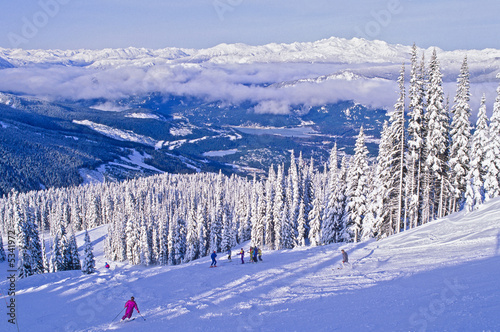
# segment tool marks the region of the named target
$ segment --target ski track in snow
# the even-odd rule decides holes
[[[192,262],[176,266],[131,266],[126,263],[111,262],[111,270],[104,269],[103,245],[107,230],[106,224],[90,231],[98,270],[96,274],[82,275],[78,270],[39,275],[16,281],[16,309],[20,331],[307,331],[500,331],[500,292],[498,280],[500,269],[500,199],[495,199],[469,215],[461,212],[382,240],[275,251],[264,251],[263,262],[248,264],[248,242],[242,247],[246,250],[245,265],[236,254],[242,246],[234,248],[232,263],[222,254],[218,254],[218,267],[209,269],[210,259],[206,257]],[[129,296],[135,296],[142,316],[134,312],[135,320],[124,323],[118,322],[124,312],[119,313]],[[6,263],[0,263],[0,291],[4,295],[8,286],[6,280]],[[341,247],[348,252],[352,266],[340,270]],[[16,326],[8,324],[3,305],[0,331],[17,331]],[[83,246],[83,233],[78,233],[77,238],[79,246]]]

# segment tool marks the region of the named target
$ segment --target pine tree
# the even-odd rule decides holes
[[[489,131],[489,139],[486,147],[484,164],[485,168],[485,178],[484,182],[485,196],[485,201],[495,197],[500,196],[500,84],[497,90],[497,96],[493,108],[493,112],[490,120]]]
[[[299,207],[299,211],[297,221],[298,228],[297,229],[298,236],[297,239],[297,245],[300,246],[305,246],[306,242],[305,240],[306,238],[306,224],[305,209],[305,205],[303,201],[301,201]]]
[[[194,209],[195,204],[190,204],[190,207],[188,211],[187,228],[187,235],[186,242],[187,240],[186,246],[187,246],[186,250],[186,254],[185,261],[188,262],[199,258],[199,248],[198,233],[198,229],[195,216],[196,212]]]
[[[326,190],[324,197],[326,206],[324,213],[325,217],[322,224],[322,231],[321,229],[322,238],[321,242],[324,244],[329,244],[336,241],[337,233],[335,216],[338,212],[336,209],[338,195],[337,191],[338,187],[338,177],[337,144],[336,142],[330,153],[328,165],[328,176]]]
[[[274,216],[275,187],[276,176],[273,165],[271,165],[268,173],[268,177],[266,183],[266,210],[265,233],[265,245],[270,249],[274,249],[275,241],[275,230],[276,228]]]
[[[56,233],[56,234],[53,240],[52,254],[51,263],[51,272],[55,272],[64,271],[65,269],[63,256],[62,251],[60,245],[60,240],[59,233]]]
[[[6,256],[3,246],[2,234],[0,232],[0,262],[2,262],[6,260]]]
[[[84,243],[84,257],[82,267],[81,269],[84,274],[91,274],[95,272],[96,271],[95,266],[95,260],[93,252],[93,247],[87,230],[85,230]]]
[[[291,162],[289,170],[290,192],[290,209],[289,218],[290,226],[292,230],[292,235],[294,246],[299,244],[297,239],[298,235],[298,220],[299,208],[301,203],[303,199],[302,194],[302,183],[301,174],[298,170],[297,165],[295,159],[294,152],[292,149],[291,156]],[[299,242],[303,242],[302,240]]]
[[[44,272],[43,261],[40,241],[37,226],[35,222],[35,216],[32,208],[26,207],[18,226],[19,233],[18,234],[18,247],[19,251],[18,256],[19,256],[18,263],[18,277],[23,278],[36,274],[40,274]]]
[[[214,218],[210,225],[210,250],[219,252],[221,251],[222,229],[222,212],[224,199],[223,184],[223,180],[222,173],[220,170],[216,180],[215,189],[215,205]]]
[[[284,185],[285,181],[284,174],[283,165],[279,165],[277,171],[274,208],[273,211],[273,217],[275,224],[275,249],[283,249],[283,243],[281,234],[281,230],[282,220],[284,217],[286,211],[285,208],[285,189]]]
[[[152,264],[152,247],[151,238],[145,221],[144,220],[141,222],[140,235],[140,262],[145,265],[147,266]]]
[[[391,173],[393,177],[391,184],[394,186],[388,190],[391,197],[391,205],[387,207],[394,212],[395,225],[394,232],[399,233],[402,227],[406,230],[406,218],[404,214],[404,189],[405,167],[405,155],[407,148],[405,134],[405,116],[404,112],[405,106],[405,94],[404,81],[405,67],[403,63],[398,80],[399,90],[399,96],[398,100],[394,106],[395,110],[390,119],[390,139],[392,150],[390,153],[390,159]],[[401,224],[403,220],[403,225]]]
[[[417,58],[417,46],[413,45],[411,60],[410,85],[409,92],[409,104],[408,141],[408,151],[407,166],[408,172],[406,178],[407,213],[409,226],[412,228],[417,226],[421,221],[421,216],[420,212],[422,197],[422,170],[424,163],[424,155],[423,151],[425,132],[424,114],[425,98],[425,63],[424,59],[418,67]]]
[[[449,175],[450,182],[454,190],[452,209],[453,212],[458,211],[464,202],[464,198],[470,161],[468,148],[471,135],[470,132],[470,119],[471,112],[469,104],[470,98],[470,93],[469,72],[467,62],[467,57],[465,57],[462,66],[460,74],[457,80],[457,90],[452,111],[453,116],[451,124],[451,140],[449,166],[450,170]]]
[[[488,143],[488,120],[486,114],[485,96],[483,95],[480,106],[475,130],[472,136],[469,154],[471,159],[470,168],[467,180],[466,197],[466,203],[467,211],[471,211],[479,205],[483,203],[485,197],[484,188],[484,178],[486,172],[484,168],[485,152],[485,148]]]
[[[323,200],[324,194],[322,188],[321,183],[318,179],[315,181],[314,190],[312,210],[309,212],[310,228],[308,237],[309,241],[312,246],[317,246],[321,244],[321,234],[323,219],[322,221],[324,204]]]
[[[394,230],[393,215],[387,207],[389,204],[390,196],[389,192],[393,188],[392,181],[393,179],[391,166],[392,164],[392,157],[391,153],[392,149],[392,144],[390,134],[390,129],[387,122],[384,122],[381,137],[377,159],[377,163],[375,171],[374,190],[371,192],[370,197],[369,213],[373,219],[373,223],[377,237],[382,238],[391,235]]]
[[[434,49],[429,67],[429,83],[427,93],[427,108],[426,119],[427,129],[425,153],[426,188],[427,192],[424,196],[426,207],[424,223],[428,221],[432,218],[444,216],[445,190],[447,175],[447,167],[449,143],[449,117],[446,109],[443,104],[444,100],[442,85],[442,76],[436,51]]]
[[[346,241],[351,241],[358,242],[361,238],[363,227],[363,219],[367,211],[368,181],[367,177],[369,172],[367,159],[368,153],[365,143],[365,138],[363,128],[361,126],[355,147],[355,154],[352,159],[347,182],[347,200],[345,228],[341,237]]]
[[[70,237],[68,243],[68,248],[67,252],[68,258],[67,266],[66,270],[81,270],[81,265],[78,250],[75,234],[74,236],[74,232]]]
[[[198,238],[198,243],[199,253],[200,257],[206,256],[208,254],[209,246],[208,232],[206,214],[207,214],[206,207],[202,203],[198,203],[196,214],[196,219]]]

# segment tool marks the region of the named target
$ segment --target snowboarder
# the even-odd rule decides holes
[[[259,261],[263,261],[262,258],[262,252],[260,248],[258,250],[258,257]]]
[[[243,248],[241,248],[241,250],[239,254],[241,257],[241,264],[244,264],[244,253],[245,253]]]
[[[232,254],[231,249],[228,249],[228,253],[227,251],[228,257],[228,261],[230,261],[231,263],[232,259],[231,261],[231,256]]]
[[[125,314],[122,318],[122,321],[126,319],[130,319],[132,315],[134,307],[139,314],[140,314],[137,304],[134,300],[134,298],[132,295],[131,299],[126,302],[125,306],[126,310]]]
[[[110,268],[110,266],[106,261],[105,266],[105,268],[108,269]]]
[[[211,255],[212,262],[210,267],[216,267],[217,262],[216,259],[217,255],[215,249]]]
[[[341,250],[342,254],[342,267],[346,267],[345,266],[346,263],[350,265],[350,263],[348,261],[348,255],[345,251],[344,249]]]

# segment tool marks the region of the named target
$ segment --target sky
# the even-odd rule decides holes
[[[445,50],[468,49],[500,48],[500,39],[496,34],[500,29],[500,2],[496,0],[356,0],[349,1],[321,0],[298,1],[294,0],[194,0],[182,1],[160,0],[44,0],[10,1],[2,0],[0,4],[0,47],[7,48],[40,49],[90,49],[117,48],[133,46],[156,49],[168,47],[195,48],[207,48],[222,43],[241,43],[256,45],[272,43],[310,42],[330,37],[378,39],[391,43],[409,45],[415,43],[420,47],[436,46]]]

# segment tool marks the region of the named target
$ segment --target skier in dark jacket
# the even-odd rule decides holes
[[[253,252],[253,260],[256,264],[258,261],[258,248],[256,247],[254,247]]]
[[[341,250],[342,254],[342,264],[344,268],[346,263],[350,265],[350,263],[348,261],[348,255],[345,251],[344,249]]]
[[[217,262],[216,259],[217,255],[215,249],[211,255],[212,262],[210,267],[216,267]]]
[[[239,254],[241,257],[241,264],[244,264],[244,253],[245,253],[243,248],[241,248],[241,250]]]

